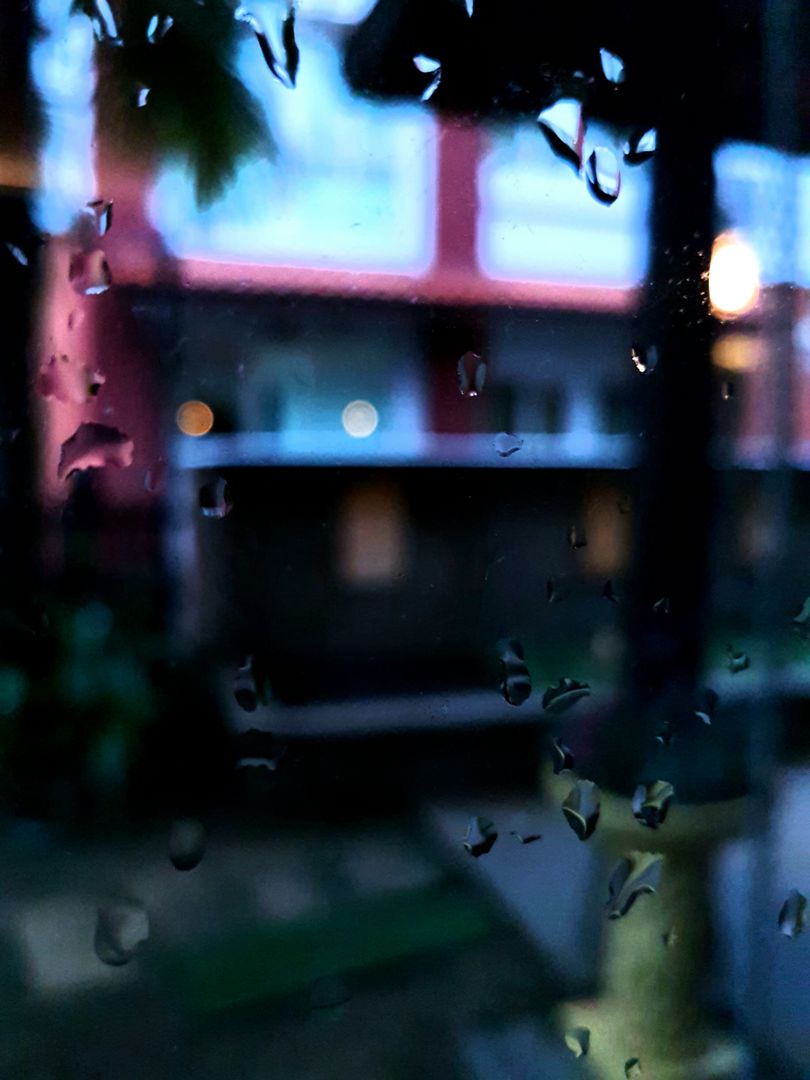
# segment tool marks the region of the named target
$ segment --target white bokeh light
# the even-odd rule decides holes
[[[751,310],[757,303],[760,285],[760,270],[759,261],[753,248],[735,233],[727,232],[717,237],[713,247],[709,275],[709,294],[712,307],[717,314],[725,316],[741,315]]]
[[[362,400],[355,400],[346,405],[342,413],[342,425],[347,434],[354,438],[365,438],[371,435],[376,430],[379,420],[377,410],[370,402]]]

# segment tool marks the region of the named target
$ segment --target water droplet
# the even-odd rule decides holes
[[[644,374],[652,373],[656,369],[658,357],[656,345],[647,347],[634,343],[631,347],[631,357],[634,364],[639,373]]]
[[[613,603],[618,604],[619,602],[619,598],[614,588],[612,579],[608,579],[605,583],[602,590],[602,597]]]
[[[15,260],[21,265],[26,267],[30,264],[27,256],[23,250],[18,246],[7,241],[3,244]]]
[[[269,689],[264,675],[253,656],[248,656],[244,664],[237,670],[234,680],[234,695],[237,702],[244,711],[254,712],[260,703],[266,705],[269,697]]]
[[[642,164],[651,158],[656,151],[657,134],[655,129],[649,129],[641,133],[632,135],[624,147],[624,160],[628,165],[635,166]]]
[[[469,854],[476,858],[488,853],[494,845],[498,837],[497,831],[493,823],[489,819],[478,816],[472,816],[469,821],[465,834],[464,847]]]
[[[291,4],[282,25],[282,41],[285,54],[285,63],[287,75],[292,88],[296,85],[297,74],[300,60],[300,51],[297,44],[295,32],[295,22],[296,16],[295,7]]]
[[[613,919],[625,916],[641,894],[653,894],[660,885],[663,868],[663,856],[657,853],[633,851],[620,859],[609,881],[608,918]]]
[[[678,936],[674,926],[661,935],[662,942],[666,948],[671,948],[677,944]]]
[[[268,68],[274,76],[286,86],[291,87],[288,76],[279,63],[274,52],[269,39],[259,19],[251,12],[243,6],[238,6],[234,12],[234,18],[248,26],[255,36],[264,60]]]
[[[592,781],[578,779],[563,802],[562,809],[566,819],[580,841],[585,841],[592,835],[596,828],[599,819],[601,806],[599,789]]]
[[[135,106],[138,108],[144,108],[147,104],[150,93],[150,87],[140,84],[136,87],[135,100]]]
[[[167,474],[167,462],[162,458],[158,458],[147,469],[144,476],[144,486],[147,491],[157,494],[163,492],[165,489]]]
[[[524,441],[521,437],[504,432],[500,432],[494,439],[493,445],[498,455],[505,458],[511,456],[521,449]]]
[[[627,1060],[625,1064],[625,1076],[628,1078],[638,1077],[642,1075],[642,1070],[639,1059],[634,1057]]]
[[[615,85],[623,83],[625,78],[625,69],[624,62],[615,54],[605,48],[600,48],[600,57],[602,70],[606,79]]]
[[[52,397],[61,402],[84,405],[96,397],[106,378],[101,372],[93,370],[84,364],[72,362],[66,354],[51,355],[47,364],[40,370],[36,385],[37,392],[45,398]]]
[[[227,516],[232,508],[229,486],[221,476],[201,486],[199,492],[199,506],[203,517],[221,519]]]
[[[77,293],[85,296],[102,294],[107,291],[112,282],[112,276],[104,253],[101,249],[88,252],[76,252],[71,255],[68,274],[69,280]]]
[[[547,599],[549,603],[559,603],[566,599],[570,594],[570,582],[565,578],[548,578],[546,584]]]
[[[664,596],[653,603],[652,608],[653,612],[660,615],[670,615],[671,603],[669,597]]]
[[[524,833],[519,830],[511,830],[510,835],[514,836],[522,845],[526,845],[542,839],[542,834],[529,832]]]
[[[56,475],[61,479],[69,478],[74,472],[111,465],[120,468],[126,468],[132,464],[134,453],[134,443],[128,436],[114,427],[93,422],[83,422],[72,436],[63,442]]]
[[[420,73],[432,75],[433,77],[428,83],[421,95],[421,101],[426,102],[431,98],[440,84],[442,76],[442,73],[440,61],[420,53],[412,59],[415,66]]]
[[[70,332],[78,328],[84,322],[84,312],[79,309],[75,309],[69,313],[67,320],[67,327]]]
[[[554,154],[571,166],[579,176],[582,166],[582,155],[584,136],[584,126],[581,103],[574,99],[560,99],[552,105],[541,111],[537,118],[537,125]]]
[[[561,677],[557,683],[546,689],[542,701],[542,706],[545,711],[556,714],[560,714],[566,711],[583,698],[591,694],[590,685],[568,677]]]
[[[790,892],[779,913],[778,924],[779,931],[784,935],[790,938],[794,938],[800,935],[805,929],[805,920],[806,898],[802,893],[795,889]]]
[[[804,601],[798,613],[793,619],[793,627],[795,632],[804,640],[810,639],[810,595]]]
[[[239,734],[237,741],[241,750],[235,765],[236,769],[248,774],[254,773],[258,774],[274,772],[277,768],[286,751],[286,744],[280,742],[272,733],[251,728],[247,731]]]
[[[590,1041],[590,1033],[589,1029],[582,1027],[579,1027],[568,1030],[565,1034],[565,1041],[566,1045],[577,1058],[587,1055]]]
[[[487,363],[476,353],[469,351],[464,353],[458,362],[457,369],[460,393],[464,397],[476,397],[483,392],[487,374]]]
[[[618,162],[615,153],[608,147],[596,147],[589,156],[585,168],[585,178],[589,190],[596,200],[606,205],[610,205],[615,202],[619,195],[621,187],[621,176]]]
[[[655,829],[664,824],[668,810],[674,796],[674,789],[671,783],[659,780],[646,785],[642,784],[637,787],[632,800],[632,810],[635,817],[640,823],[651,828]]]
[[[94,941],[94,948],[97,956],[104,963],[111,966],[122,966],[129,962],[136,953],[140,945],[149,938],[149,921],[147,912],[141,903],[131,900],[113,901],[98,910]]]
[[[531,678],[527,667],[525,663],[523,649],[521,643],[513,639],[498,642],[499,668],[499,688],[507,703],[516,706],[522,705],[531,694]]]
[[[150,44],[155,44],[161,40],[173,25],[174,21],[172,15],[163,15],[153,14],[148,23],[146,33],[147,39]]]
[[[92,24],[95,40],[100,43],[107,41],[113,44],[118,44],[118,31],[113,13],[107,0],[92,0],[92,15],[88,10],[87,14]]]
[[[313,981],[310,987],[309,1000],[309,1006],[311,1010],[325,1010],[338,1009],[349,1002],[352,996],[347,983],[340,976],[332,975],[318,978]]]
[[[696,717],[701,720],[707,725],[711,725],[715,709],[719,700],[718,694],[710,688],[704,688],[699,706],[695,711]]]
[[[206,843],[206,830],[200,822],[194,819],[185,818],[172,821],[170,829],[168,850],[171,863],[178,871],[189,871],[195,868],[201,861],[204,855]]]
[[[86,205],[93,212],[98,236],[102,237],[107,234],[112,226],[113,216],[113,202],[102,199],[90,200]]]
[[[587,539],[583,530],[578,530],[576,525],[572,524],[569,528],[567,534],[567,541],[569,546],[574,550],[578,550],[587,546]]]
[[[748,669],[750,663],[748,655],[743,651],[737,651],[730,644],[727,646],[728,660],[728,669],[732,674],[736,674]]]
[[[553,771],[555,775],[559,775],[567,771],[573,771],[574,767],[574,757],[572,751],[556,737],[552,739],[552,759]]]
[[[721,386],[721,399],[728,402],[734,396],[735,384],[730,380],[724,380]]]
[[[542,834],[539,830],[540,819],[535,811],[525,808],[514,815],[511,824],[509,835],[513,837],[522,845],[532,844],[542,839]]]
[[[474,0],[465,0],[465,5],[467,13],[470,18],[473,16],[474,4]]]

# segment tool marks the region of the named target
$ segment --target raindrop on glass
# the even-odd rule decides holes
[[[661,935],[661,940],[665,947],[670,948],[674,947],[677,944],[678,936],[674,926]]]
[[[232,506],[229,486],[221,476],[201,486],[199,492],[199,505],[202,516],[207,518],[222,519],[230,513]]]
[[[513,837],[522,845],[528,845],[542,839],[542,834],[539,830],[539,820],[537,814],[527,809],[524,809],[514,815],[509,834]]]
[[[236,741],[239,745],[240,753],[235,764],[236,769],[248,774],[256,774],[274,772],[277,768],[279,762],[286,751],[286,744],[280,744],[276,736],[269,732],[251,728],[245,732],[241,732]]]
[[[112,10],[107,0],[91,0],[93,14],[88,14],[92,25],[95,39],[100,43],[106,41],[113,43],[118,43],[118,30]]]
[[[805,929],[805,920],[806,898],[802,893],[794,889],[790,893],[781,908],[778,919],[778,928],[782,934],[790,938],[794,938],[800,935]]]
[[[653,612],[660,615],[666,615],[670,614],[671,604],[669,597],[663,596],[653,603],[652,608]]]
[[[589,190],[596,200],[606,205],[612,205],[619,196],[621,185],[621,176],[618,162],[614,153],[609,147],[596,147],[589,156],[585,168],[585,178]]]
[[[646,785],[642,784],[636,788],[632,801],[632,810],[635,817],[642,825],[655,829],[664,824],[670,805],[674,796],[674,789],[671,783],[659,780]]]
[[[561,805],[562,809],[568,823],[578,837],[580,841],[585,841],[592,835],[596,828],[599,819],[601,803],[599,790],[593,782],[586,780],[578,779]]]
[[[607,904],[607,913],[610,920],[625,916],[639,897],[644,894],[653,894],[660,885],[663,868],[663,856],[657,853],[634,851],[619,860],[613,872],[608,885],[609,897]]]
[[[494,439],[493,445],[498,455],[505,458],[511,456],[521,449],[524,441],[521,437],[504,432],[500,432]]]
[[[467,15],[471,18],[473,14],[474,6],[474,0],[465,0],[465,6],[467,13]]]
[[[569,677],[561,677],[557,683],[547,688],[543,696],[542,705],[544,711],[555,714],[561,714],[569,709],[583,698],[589,696],[591,692],[589,684],[578,681]]]
[[[748,669],[750,662],[748,655],[743,651],[735,650],[731,644],[727,645],[728,663],[728,669],[732,674],[736,674]]]
[[[138,108],[144,108],[147,104],[150,93],[150,87],[141,84],[136,87],[135,102],[135,106]]]
[[[579,176],[582,166],[582,155],[584,136],[584,126],[581,103],[574,99],[562,99],[540,112],[537,118],[538,127],[555,155],[571,166]]]
[[[78,294],[86,296],[102,294],[108,290],[112,282],[112,276],[104,253],[101,249],[88,252],[76,252],[70,257],[68,276],[73,288]]]
[[[257,666],[253,656],[248,656],[244,664],[237,670],[234,680],[234,698],[243,710],[249,712],[255,711],[259,703],[266,704],[266,695],[262,679],[257,670]]]
[[[603,586],[601,595],[605,599],[613,603],[618,604],[619,600],[618,594],[616,592],[613,584],[612,579],[608,579]]]
[[[499,667],[499,688],[506,702],[511,705],[518,706],[522,705],[530,696],[532,687],[530,674],[526,665],[522,645],[517,640],[511,639],[498,643]]]
[[[101,372],[93,370],[86,365],[72,362],[66,354],[51,355],[47,364],[40,370],[36,385],[37,392],[44,398],[52,397],[61,402],[83,405],[95,398],[105,381],[105,377]]]
[[[516,838],[520,844],[525,845],[535,842],[542,839],[542,834],[538,833],[526,832],[525,833],[518,829],[514,830],[510,830],[510,834]]]
[[[696,717],[707,725],[711,725],[719,698],[718,694],[710,688],[705,688],[702,693],[701,699],[698,706],[695,711]]]
[[[625,1076],[628,1078],[634,1078],[642,1075],[642,1070],[639,1059],[634,1057],[627,1060],[625,1064]]]
[[[420,73],[433,76],[426,86],[421,95],[421,101],[426,102],[431,98],[440,84],[442,75],[441,66],[440,61],[420,53],[412,59],[415,66]]]
[[[200,822],[194,819],[185,818],[173,821],[170,828],[168,850],[171,863],[178,871],[189,871],[195,868],[201,861],[205,853],[206,839],[206,830]]]
[[[573,771],[574,767],[574,757],[572,751],[556,737],[552,739],[552,759],[553,771],[556,776],[568,771]]]
[[[721,399],[728,402],[734,396],[735,384],[730,380],[724,380],[721,386]]]
[[[478,816],[473,816],[469,820],[465,834],[464,845],[465,850],[473,857],[477,858],[489,852],[498,838],[498,834],[493,822],[486,818]]]
[[[129,900],[113,901],[98,910],[94,941],[94,948],[97,956],[104,963],[111,966],[122,966],[129,962],[149,936],[149,919],[145,908],[140,902]]]
[[[337,1009],[351,1001],[351,992],[345,980],[336,975],[319,977],[313,981],[310,987],[309,998],[309,1008],[314,1011]]]
[[[291,88],[293,84],[288,73],[278,60],[265,30],[258,18],[251,12],[243,6],[238,6],[234,12],[234,18],[248,26],[254,34],[265,62],[267,66],[275,78],[288,88]]]
[[[576,1027],[565,1032],[565,1043],[568,1048],[574,1055],[577,1058],[587,1055],[590,1041],[590,1033],[589,1029],[582,1027]]]
[[[61,479],[68,478],[75,472],[91,468],[99,468],[110,465],[120,468],[129,467],[132,463],[134,452],[134,443],[128,436],[114,427],[93,422],[86,422],[81,424],[71,437],[63,442],[56,475]]]
[[[20,247],[10,242],[6,241],[4,245],[13,258],[22,266],[27,267],[29,263],[28,257]]]
[[[624,160],[628,165],[635,166],[642,164],[650,159],[654,154],[656,149],[657,135],[655,129],[649,129],[639,134],[634,134],[624,146]]]
[[[655,345],[647,347],[634,343],[631,347],[631,358],[638,372],[642,374],[648,374],[654,371],[657,365],[657,349]]]
[[[552,604],[561,602],[566,599],[570,594],[570,582],[565,578],[548,578],[546,584],[547,601]]]
[[[173,25],[174,21],[171,15],[162,15],[154,14],[150,19],[147,28],[146,36],[149,43],[154,44],[161,40]]]
[[[113,218],[113,202],[102,199],[96,199],[88,202],[87,207],[93,212],[98,236],[102,237],[106,235],[112,226]]]
[[[167,473],[167,462],[162,458],[158,458],[147,469],[144,476],[144,486],[147,491],[156,494],[160,493],[165,489]]]
[[[576,525],[572,524],[569,528],[567,534],[567,541],[570,548],[574,550],[578,550],[587,546],[587,538],[582,530],[578,530]]]
[[[621,84],[625,78],[625,69],[624,62],[616,54],[605,48],[600,48],[600,57],[603,74],[607,80],[615,85]]]
[[[462,397],[476,397],[483,392],[487,374],[487,363],[476,353],[469,351],[463,354],[458,362],[457,369],[459,388]]]
[[[807,640],[810,636],[810,595],[804,601],[798,613],[793,619],[793,626],[795,631],[802,639]]]
[[[295,87],[300,60],[300,51],[297,44],[295,30],[296,13],[294,5],[290,5],[282,24],[282,42],[285,54],[285,62],[287,77],[291,86]]]

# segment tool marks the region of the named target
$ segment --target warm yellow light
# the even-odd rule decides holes
[[[342,424],[347,434],[355,438],[365,438],[369,436],[376,430],[379,420],[377,410],[370,402],[362,400],[355,400],[346,405],[342,413]]]
[[[212,409],[204,402],[197,400],[191,400],[181,404],[176,413],[176,423],[182,433],[189,436],[200,437],[210,432],[214,421],[214,415]]]
[[[709,295],[714,313],[723,316],[736,316],[750,311],[757,303],[760,284],[760,269],[756,253],[742,238],[733,233],[724,233],[717,237],[713,246],[709,275]]]

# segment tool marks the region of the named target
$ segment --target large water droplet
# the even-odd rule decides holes
[[[233,508],[228,484],[221,476],[217,478],[201,486],[199,492],[199,506],[203,517],[221,519],[227,516]]]
[[[436,59],[423,54],[419,54],[413,58],[413,63],[419,72],[433,76],[426,86],[421,95],[421,101],[426,102],[431,98],[440,84],[442,76],[441,63]]]
[[[492,821],[484,817],[474,816],[469,819],[465,835],[464,847],[469,854],[476,858],[488,853],[494,845],[498,837],[497,831]]]
[[[537,118],[538,127],[552,150],[559,158],[571,166],[579,176],[582,166],[582,152],[584,137],[584,126],[581,103],[574,99],[562,99],[540,112]]]
[[[520,706],[527,700],[531,693],[531,678],[527,667],[525,663],[522,645],[514,639],[503,641],[498,643],[499,665],[499,688],[507,703],[516,706]]]
[[[568,771],[573,771],[574,767],[574,757],[572,752],[560,739],[556,737],[552,739],[552,761],[553,771],[556,776]]]
[[[460,394],[465,397],[476,397],[483,392],[487,374],[487,363],[477,354],[469,350],[463,354],[458,362],[457,369]]]
[[[565,1041],[566,1045],[577,1058],[587,1055],[590,1041],[590,1033],[589,1029],[582,1027],[579,1027],[568,1030],[565,1034]]]
[[[718,694],[710,688],[704,688],[699,704],[695,711],[695,716],[707,725],[711,725],[719,698]]]
[[[93,213],[96,226],[96,230],[99,237],[103,237],[107,234],[112,226],[113,216],[113,202],[102,199],[96,199],[88,202],[87,206]]]
[[[52,397],[61,402],[84,405],[96,397],[106,378],[101,372],[92,370],[87,365],[71,361],[67,354],[51,355],[48,362],[39,372],[36,387],[39,394],[45,398]]]
[[[102,294],[108,290],[112,282],[112,275],[103,251],[98,249],[90,252],[79,251],[72,254],[69,263],[68,276],[73,288],[78,294],[86,296]]]
[[[779,913],[778,924],[779,931],[784,935],[790,938],[794,938],[800,935],[805,928],[806,897],[800,891],[793,889],[785,901]]]
[[[650,129],[640,133],[632,135],[625,145],[624,150],[624,159],[627,164],[634,166],[642,164],[651,158],[656,151],[657,135],[655,129]]]
[[[619,195],[621,187],[621,176],[618,161],[613,151],[607,147],[596,147],[589,156],[585,168],[585,178],[589,190],[596,200],[606,205],[610,205],[615,202]]]
[[[110,465],[120,468],[129,467],[132,463],[134,452],[134,443],[127,435],[113,427],[93,422],[83,422],[78,428],[75,433],[62,444],[57,474],[60,479],[69,478],[74,472],[92,468],[99,468]]]
[[[583,698],[590,695],[591,691],[589,684],[567,677],[561,677],[557,683],[547,688],[543,696],[542,703],[543,709],[549,713],[560,714],[566,711]]]
[[[206,830],[200,822],[194,819],[186,818],[176,820],[171,823],[168,848],[170,861],[175,868],[180,871],[189,871],[195,868],[201,861],[205,853],[206,839]]]
[[[495,437],[493,445],[499,456],[504,457],[508,457],[520,450],[523,445],[524,440],[520,437],[506,432],[501,432]]]
[[[625,1063],[625,1074],[626,1078],[635,1078],[642,1075],[642,1070],[640,1062],[638,1058],[634,1057],[629,1059]]]
[[[656,369],[658,360],[658,355],[656,346],[645,346],[634,343],[631,347],[631,358],[638,372],[642,374],[648,374],[652,372]]]
[[[256,15],[243,6],[238,6],[234,12],[234,18],[248,26],[255,36],[264,60],[271,73],[287,88],[292,88],[293,82],[288,71],[280,61],[280,52],[286,48],[283,43],[281,49],[274,50],[266,30]],[[284,34],[284,29],[282,25],[282,38]],[[297,56],[295,61],[297,69]]]
[[[113,44],[119,44],[118,32],[116,22],[108,0],[92,0],[92,13],[87,12],[90,19],[96,41],[100,43],[107,41]]]
[[[615,85],[623,83],[625,78],[625,69],[624,62],[616,54],[605,48],[600,48],[600,57],[603,74],[607,80]]]
[[[750,663],[748,655],[743,651],[735,650],[731,644],[727,645],[728,661],[728,669],[732,674],[736,674],[748,669]]]
[[[99,908],[95,930],[94,947],[97,956],[102,962],[111,966],[123,966],[131,960],[139,948],[149,937],[149,921],[147,912],[141,903],[131,900],[118,900]]]
[[[674,796],[674,789],[671,783],[659,780],[645,785],[641,784],[637,787],[632,800],[632,808],[634,816],[640,823],[653,829],[657,828],[665,822],[668,810]]]
[[[633,851],[620,860],[613,872],[609,882],[609,898],[607,903],[608,917],[614,919],[625,916],[640,895],[654,893],[661,883],[664,859],[660,853]]]
[[[592,781],[578,779],[563,802],[562,809],[566,819],[580,841],[585,841],[592,835],[596,828],[599,819],[601,805],[599,789]]]
[[[161,40],[173,25],[174,21],[171,15],[163,15],[153,14],[148,23],[146,33],[147,39],[150,44],[155,44]]]

